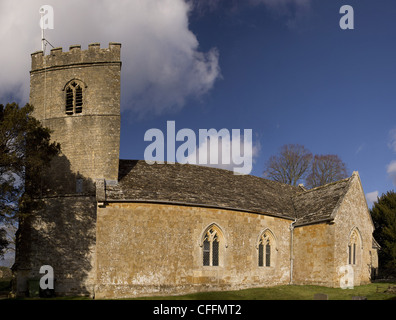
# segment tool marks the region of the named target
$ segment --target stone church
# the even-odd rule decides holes
[[[354,286],[370,282],[372,272],[377,266],[377,247],[372,235],[374,229],[358,173],[354,172],[349,178],[309,190],[301,186],[296,187],[249,175],[234,175],[232,171],[187,164],[148,164],[144,161],[119,160],[120,136],[120,84],[121,64],[119,43],[110,43],[108,48],[101,48],[99,43],[92,43],[83,51],[79,45],[71,46],[67,52],[55,47],[47,56],[41,51],[31,54],[30,103],[35,107],[34,116],[53,131],[52,138],[61,144],[62,151],[43,176],[40,197],[46,206],[22,219],[17,234],[16,260],[13,269],[15,278],[14,287],[16,295],[25,295],[31,279],[41,279],[40,267],[47,264],[53,268],[56,295],[86,295],[97,298],[113,298],[177,294],[203,291],[228,290],[289,284],[308,284],[340,287],[345,278]]]

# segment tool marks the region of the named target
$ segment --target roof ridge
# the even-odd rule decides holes
[[[160,165],[165,164],[178,165],[185,166],[183,165],[199,167],[208,168],[208,170],[221,170],[229,173],[233,173],[233,171],[232,170],[216,167],[214,166],[197,164],[187,163],[184,164],[179,162],[169,162],[165,161],[162,163],[157,163],[149,164],[143,159],[120,159],[118,160],[127,162],[126,161],[130,162],[134,161],[139,162],[144,162],[151,166],[157,164],[157,165],[162,164]],[[268,181],[268,182],[278,184],[289,187],[296,190],[296,191],[302,189],[298,186],[289,185],[289,184],[265,178],[260,176],[249,174],[235,174],[235,176],[239,176],[252,177],[259,180]]]
[[[308,193],[312,191],[316,191],[316,190],[325,188],[331,185],[332,185],[343,182],[350,180],[353,177],[352,176],[339,180],[328,183],[327,184],[316,187],[309,189],[304,190],[298,194],[304,194]]]
[[[346,178],[321,186],[305,191],[300,192],[292,196],[293,206],[296,212],[297,224],[299,226],[314,223],[318,223],[333,220],[338,209],[345,197],[355,177],[355,174],[350,177]],[[331,196],[328,195],[330,191]]]
[[[232,170],[193,164],[171,163],[174,165],[163,166],[156,164],[149,165],[143,160],[120,159],[119,184],[123,194],[121,198],[125,200],[141,199],[146,200],[165,200],[169,202],[192,203],[237,208],[244,210],[265,212],[281,217],[293,218],[296,214],[292,204],[291,195],[295,194],[300,188],[254,175],[234,175]],[[112,194],[113,190],[109,190],[108,199],[120,199],[120,194]],[[149,183],[151,178],[156,183]]]

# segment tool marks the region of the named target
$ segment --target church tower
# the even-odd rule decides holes
[[[55,48],[46,56],[42,50],[31,54],[30,91],[30,104],[34,106],[34,117],[51,130],[51,139],[61,145],[61,154],[52,160],[50,168],[46,168],[41,180],[41,190],[37,190],[39,195],[36,201],[42,205],[25,217],[21,217],[16,238],[16,252],[13,270],[15,276],[14,291],[17,295],[32,294],[33,284],[38,285],[37,279],[41,279],[40,269],[43,265],[53,268],[55,280],[55,293],[62,295],[94,295],[96,274],[96,230],[98,203],[96,187],[106,184],[116,184],[118,179],[120,136],[120,80],[121,64],[120,57],[121,43],[110,43],[108,48],[100,48],[100,44],[92,43],[83,51],[79,45],[71,46],[67,52],[63,52],[62,48]]]
[[[110,43],[108,48],[101,49],[98,43],[88,45],[88,50],[81,50],[80,45],[70,46],[69,52],[63,52],[61,48],[53,48],[48,56],[41,51],[32,54],[32,61],[30,76],[30,103],[35,107],[34,116],[52,130],[51,138],[61,144],[61,150],[64,160],[53,165],[52,181],[55,173],[59,173],[66,170],[73,174],[77,181],[67,181],[70,188],[67,193],[72,193],[74,187],[81,188],[78,181],[90,179],[93,183],[97,179],[115,182],[118,178],[118,171],[120,136],[120,78],[121,66],[120,55],[121,43]],[[65,185],[65,177],[57,176],[63,181],[55,181]]]

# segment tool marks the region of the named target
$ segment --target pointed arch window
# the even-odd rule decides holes
[[[211,225],[205,232],[203,237],[202,248],[203,256],[202,254],[203,262],[202,260],[203,266],[217,266],[221,265],[222,256],[223,238],[220,229],[215,225]]]
[[[67,85],[65,89],[66,93],[65,106],[65,110],[66,114],[71,115],[75,114],[82,113],[83,103],[83,84],[76,80],[73,80]]]
[[[357,229],[355,229],[351,232],[350,239],[348,245],[348,264],[352,265],[356,265],[358,262],[359,250],[360,236]]]
[[[261,267],[269,267],[274,266],[274,258],[276,250],[275,245],[275,239],[271,231],[267,230],[263,232],[259,238],[257,247],[258,249],[258,266]]]

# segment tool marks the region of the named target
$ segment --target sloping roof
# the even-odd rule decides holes
[[[297,219],[296,225],[307,224],[314,222],[329,220],[332,218],[332,214],[340,200],[346,192],[349,184],[350,178],[347,178],[339,181],[327,184],[326,185],[311,189],[293,196],[293,200],[295,211],[295,216]]]
[[[339,200],[346,191],[349,179],[347,179],[310,190],[273,181],[250,175],[235,175],[232,171],[202,166],[186,164],[148,164],[142,160],[120,160],[119,169],[119,180],[117,185],[106,185],[106,201],[139,201],[172,203],[223,208],[273,215],[290,219],[296,219],[296,225],[315,222],[329,219]]]

